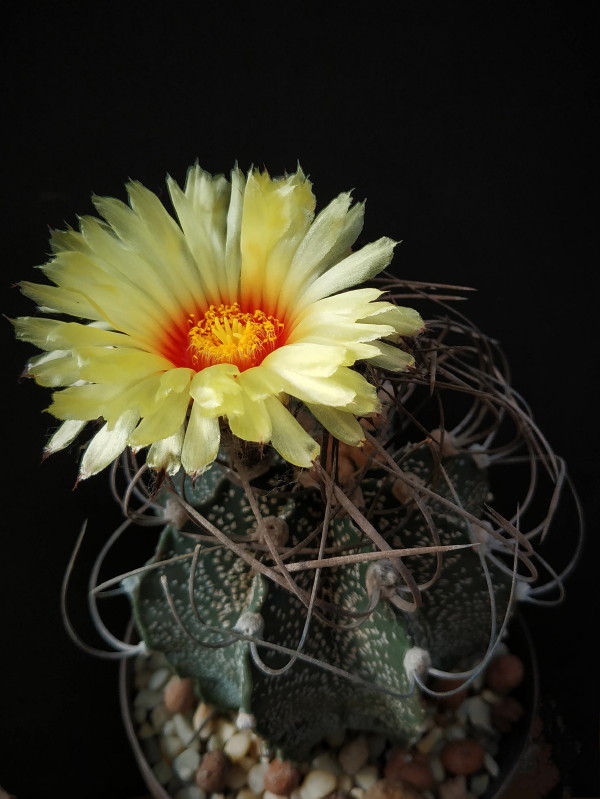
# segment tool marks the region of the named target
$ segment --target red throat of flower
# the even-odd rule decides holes
[[[285,326],[283,322],[261,310],[243,311],[236,301],[232,304],[211,305],[209,309],[203,313],[191,313],[186,321],[186,328],[178,329],[169,339],[161,352],[176,366],[184,366],[199,371],[209,366],[221,363],[230,363],[236,365],[242,371],[259,365],[267,355],[285,343]]]

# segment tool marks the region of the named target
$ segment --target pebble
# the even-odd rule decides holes
[[[186,748],[173,760],[172,767],[174,771],[181,780],[185,782],[191,779],[194,775],[200,763],[200,755],[195,749]]]
[[[162,667],[151,673],[146,686],[151,690],[159,690],[163,688],[167,682],[172,673],[170,669],[166,667]]]
[[[367,765],[362,768],[354,775],[355,781],[359,787],[368,790],[375,783],[378,778],[378,768],[374,765]]]
[[[308,764],[273,759],[253,729],[237,726],[229,715],[215,715],[214,708],[194,697],[193,681],[176,676],[163,658],[157,658],[152,671],[148,667],[149,658],[136,659],[134,679],[136,688],[132,711],[138,725],[138,735],[159,782],[173,799],[368,799],[478,799],[488,791],[500,768],[494,758],[502,734],[523,716],[523,707],[509,692],[523,680],[523,663],[503,648],[477,680],[445,702],[430,698],[422,735],[410,749],[390,745],[383,735],[341,729],[329,735]],[[446,690],[461,683],[451,679],[431,681],[435,690]]]
[[[288,795],[297,788],[301,780],[301,773],[291,762],[278,759],[274,759],[269,763],[264,776],[264,790],[282,796]]]
[[[350,775],[354,775],[362,768],[366,765],[369,759],[369,746],[365,736],[361,735],[343,745],[338,754],[338,761],[343,771]]]
[[[454,774],[465,775],[470,775],[481,769],[484,765],[485,751],[481,743],[471,738],[463,738],[465,739],[450,741],[445,744],[441,752],[441,760],[446,769]]]
[[[251,744],[251,737],[249,731],[241,731],[233,733],[226,741],[224,747],[224,751],[231,761],[235,762],[239,761],[246,756]]]
[[[260,794],[264,789],[264,778],[269,764],[264,762],[259,762],[249,770],[247,776],[249,789],[256,794]]]
[[[191,678],[181,678],[175,675],[167,683],[164,690],[164,703],[168,710],[173,713],[180,713],[191,709],[195,701],[195,697],[193,687],[193,682]]]
[[[194,737],[194,730],[190,721],[187,717],[180,713],[174,715],[172,720],[175,733],[183,743],[187,746],[191,743]]]
[[[321,769],[317,769],[309,772],[305,777],[300,788],[302,799],[321,799],[335,790],[337,781],[336,777],[332,772]]]
[[[498,702],[491,706],[490,714],[493,727],[499,731],[505,733],[509,731],[514,723],[518,722],[523,715],[524,711],[523,707],[517,700],[509,696],[501,698]]]
[[[213,793],[221,791],[224,789],[229,762],[222,750],[215,750],[206,753],[203,757],[195,773],[195,781],[197,786],[209,793]]]
[[[516,655],[509,653],[495,657],[490,663],[486,671],[485,678],[486,685],[498,694],[507,694],[514,689],[522,682],[524,675],[524,666],[522,661]]]

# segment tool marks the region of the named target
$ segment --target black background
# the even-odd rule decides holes
[[[586,511],[588,530],[583,559],[567,585],[568,599],[559,609],[532,614],[545,706],[556,721],[555,748],[566,796],[598,796],[598,497],[597,282],[598,3],[523,2],[516,3],[396,3],[393,7],[370,2],[351,12],[348,4],[288,2],[280,5],[199,2],[192,13],[176,2],[152,8],[130,2],[111,12],[104,5],[24,4],[3,15],[3,164],[2,311],[7,317],[30,313],[32,307],[11,284],[35,277],[33,267],[47,258],[47,229],[76,223],[76,215],[91,212],[91,193],[124,197],[123,183],[132,176],[162,194],[167,172],[181,181],[196,158],[207,171],[228,173],[233,164],[266,166],[273,175],[294,170],[298,161],[312,179],[320,206],[350,187],[356,199],[367,198],[365,242],[386,234],[401,241],[394,260],[395,273],[409,278],[475,286],[467,312],[488,333],[499,339],[512,364],[514,384],[530,402],[535,418],[557,452],[565,457]],[[71,491],[77,470],[72,454],[62,453],[40,465],[40,451],[52,418],[40,412],[48,405],[48,391],[17,378],[32,348],[13,342],[10,324],[2,324],[3,400],[1,444],[5,514],[0,546],[1,591],[0,785],[21,799],[47,796],[129,799],[145,793],[119,720],[116,665],[82,654],[64,634],[59,607],[59,582],[82,520],[89,517],[90,531],[69,599],[74,623],[87,639],[98,645],[83,605],[86,565],[118,519],[103,475]],[[154,534],[150,529],[129,540],[118,557],[136,566],[147,556]],[[124,608],[107,617],[119,634]],[[571,547],[571,527],[554,533]]]

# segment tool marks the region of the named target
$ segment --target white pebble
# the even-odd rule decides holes
[[[159,690],[165,685],[172,673],[170,669],[164,667],[158,669],[151,674],[147,684],[150,690]]]
[[[378,771],[376,765],[366,765],[357,772],[354,776],[355,781],[360,788],[367,790],[373,785],[374,785],[378,778]]]
[[[201,726],[208,718],[212,717],[214,710],[212,706],[207,704],[203,702],[199,702],[194,711],[193,716],[193,724],[195,729]]]
[[[282,799],[282,796],[267,790],[265,790],[262,795],[262,799]]]
[[[206,799],[206,792],[194,785],[190,785],[180,789],[174,796],[174,799]]]
[[[185,746],[177,736],[173,735],[165,735],[161,740],[161,750],[167,760],[171,761],[174,759],[184,750]]]
[[[198,752],[192,749],[188,748],[182,751],[173,761],[172,765],[173,769],[179,778],[184,782],[190,780],[200,764],[200,756]]]
[[[348,774],[341,774],[338,778],[336,788],[338,792],[343,793],[349,793],[353,786],[353,782],[352,777]]]
[[[217,733],[220,737],[223,743],[227,742],[237,731],[235,725],[229,721],[223,720],[217,721]]]
[[[148,713],[147,708],[138,706],[133,708],[133,717],[136,723],[139,724],[143,723],[146,719]]]
[[[335,790],[337,780],[335,775],[332,772],[321,769],[316,769],[308,773],[304,779],[300,788],[302,799],[322,799],[328,794]]]
[[[134,699],[134,708],[143,708],[150,710],[159,704],[162,700],[162,692],[157,690],[151,690],[147,688],[137,693]]]
[[[260,762],[253,766],[247,773],[247,781],[249,789],[256,794],[262,793],[264,789],[264,778],[269,764],[266,762]]]
[[[484,758],[484,763],[485,767],[492,777],[497,777],[499,773],[499,767],[497,763],[494,759],[489,752],[486,752]]]
[[[218,749],[222,749],[223,743],[218,733],[214,733],[206,740],[206,751],[213,751]]]
[[[250,747],[251,741],[250,734],[246,731],[239,731],[230,736],[227,740],[224,746],[224,753],[234,762],[241,760],[247,753]]]
[[[349,795],[355,799],[363,799],[365,793],[365,789],[359,787],[355,787],[350,790]]]
[[[475,726],[489,731],[493,730],[490,719],[490,705],[478,696],[474,696],[467,699],[463,704],[466,710],[468,717]]]
[[[183,714],[179,713],[174,715],[172,720],[175,733],[187,747],[192,740],[194,735],[194,731],[190,722]]]

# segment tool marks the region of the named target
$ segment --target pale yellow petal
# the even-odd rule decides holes
[[[297,300],[299,306],[304,306],[331,294],[339,292],[373,277],[383,270],[391,261],[396,241],[383,237],[374,242],[366,245],[362,249],[355,252],[334,266],[313,282],[308,287]]]
[[[110,464],[122,453],[126,446],[128,437],[138,420],[138,416],[134,411],[129,411],[122,416],[110,431],[106,423],[92,440],[85,451],[80,468],[79,479],[83,480],[100,471]]]
[[[130,436],[129,442],[132,447],[142,447],[173,435],[184,422],[190,399],[188,392],[170,392],[160,403],[152,413],[144,417],[138,426]]]
[[[425,324],[420,314],[414,309],[402,306],[396,306],[389,303],[375,303],[369,313],[365,318],[357,321],[366,321],[379,324],[390,325],[399,336],[414,336],[421,332],[424,328]]]
[[[69,420],[67,419],[90,421],[104,415],[104,409],[109,403],[117,398],[123,391],[123,386],[116,384],[104,385],[87,384],[78,386],[71,386],[59,392],[55,392],[52,397],[52,403],[48,410],[51,414],[60,419]]]
[[[302,376],[321,377],[329,377],[346,359],[346,347],[327,344],[317,344],[306,342],[298,342],[280,348],[267,356],[263,362],[266,366],[282,375],[286,375],[290,372],[295,372]]]
[[[218,453],[220,441],[220,427],[218,417],[211,417],[203,415],[199,405],[193,402],[191,410],[181,453],[181,463],[185,471],[192,476],[199,474],[214,461]]]
[[[271,397],[265,400],[265,406],[270,416],[272,425],[271,444],[280,455],[288,462],[301,467],[309,468],[318,455],[319,451],[319,445],[304,429],[299,423],[277,398]]]
[[[314,213],[315,201],[310,182],[306,179],[301,170],[286,178],[271,179],[268,174],[253,170],[248,176],[245,188],[240,237],[241,258],[241,296],[246,304],[259,307],[266,303],[272,308],[276,308],[280,290],[288,273],[291,260],[296,249],[308,229]]]
[[[179,393],[183,391],[189,394],[190,383],[195,373],[192,369],[182,367],[180,368],[172,368],[162,374],[160,378],[160,385],[156,397],[158,403],[171,392]]]
[[[348,444],[356,446],[365,440],[365,434],[363,429],[353,414],[333,408],[321,405],[315,405],[307,403],[307,407],[319,422],[336,438]]]
[[[184,438],[184,426],[182,425],[172,436],[153,442],[149,449],[146,458],[147,464],[152,468],[158,470],[163,470],[172,475],[176,474],[179,470],[181,465],[181,455],[182,445]]]
[[[80,380],[80,371],[78,359],[70,354],[63,351],[55,351],[37,357],[30,360],[27,366],[27,373],[35,379],[37,383],[43,386],[56,388],[63,386],[69,386]]]
[[[239,374],[237,380],[239,384],[250,398],[255,401],[262,400],[268,396],[277,395],[284,390],[284,379],[274,370],[270,369],[264,360],[260,366],[248,369]]]
[[[373,357],[369,357],[369,363],[376,367],[392,371],[400,372],[405,370],[414,364],[414,357],[410,354],[398,348],[384,342],[373,342],[373,346],[379,350],[379,354]]]
[[[151,353],[129,348],[82,347],[77,352],[80,362],[80,371],[81,379],[91,382],[100,383],[120,383],[129,382],[143,378],[150,374],[161,372],[172,369],[172,364],[164,357]]]
[[[62,423],[51,437],[44,448],[45,454],[49,455],[61,450],[69,446],[84,428],[87,423],[84,421],[69,420]]]
[[[228,422],[232,433],[243,440],[262,443],[268,442],[271,437],[272,429],[271,419],[263,401],[254,401],[243,391],[241,395],[243,406],[240,413],[228,416]]]
[[[190,387],[190,394],[206,415],[223,415],[240,412],[243,407],[243,402],[241,398],[242,390],[236,379],[239,374],[239,367],[226,363],[209,367],[196,374],[192,380]]]

